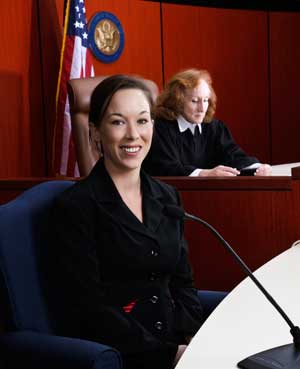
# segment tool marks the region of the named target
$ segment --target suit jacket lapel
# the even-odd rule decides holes
[[[100,159],[93,169],[90,175],[86,180],[89,182],[92,195],[100,206],[104,207],[111,217],[115,219],[121,224],[128,228],[132,229],[133,231],[141,233],[151,238],[155,238],[155,231],[160,223],[163,212],[163,204],[159,201],[163,196],[162,192],[152,184],[152,179],[145,173],[141,172],[143,197],[143,207],[144,223],[141,223],[130,210],[123,201],[105,167],[103,160]]]
[[[142,173],[143,197],[143,210],[144,222],[147,227],[151,232],[155,232],[161,222],[161,219],[163,215],[164,206],[162,201],[164,197],[162,192],[158,187],[154,185],[152,178],[147,175],[143,172]]]

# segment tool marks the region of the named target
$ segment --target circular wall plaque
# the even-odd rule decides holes
[[[124,45],[124,34],[123,29],[120,22],[117,17],[112,14],[108,12],[99,12],[92,17],[89,23],[89,42],[90,48],[97,59],[103,62],[108,63],[112,62],[118,59],[123,51]]]

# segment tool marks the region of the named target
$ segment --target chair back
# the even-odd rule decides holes
[[[1,304],[5,309],[5,330],[29,330],[48,333],[52,332],[52,325],[44,295],[46,274],[43,268],[43,255],[46,255],[48,245],[47,241],[49,234],[49,211],[55,197],[75,183],[71,181],[49,181],[35,186],[8,203],[0,206],[0,292]]]
[[[87,176],[99,158],[100,154],[94,142],[90,140],[89,133],[89,120],[88,120],[91,96],[94,89],[101,81],[108,76],[97,76],[88,78],[74,79],[69,80],[67,85],[70,108],[72,130],[75,149],[76,158],[78,165],[80,176]],[[154,81],[142,79],[151,92],[153,100],[154,102],[156,100],[158,93],[158,88]]]
[[[90,140],[89,131],[89,120],[88,120],[91,96],[94,89],[106,76],[96,76],[98,77],[83,78],[69,80],[67,85],[70,108],[72,131],[74,143],[76,159],[78,166],[80,176],[87,176],[99,158],[100,154],[94,142]]]

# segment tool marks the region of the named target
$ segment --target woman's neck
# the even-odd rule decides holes
[[[109,168],[109,164],[106,168],[120,195],[123,201],[136,217],[143,223],[142,204],[142,194],[140,174],[140,168],[124,171],[120,171],[110,167]]]
[[[121,195],[125,193],[126,194],[135,194],[140,193],[141,186],[140,173],[141,172],[132,172],[134,173],[129,172],[126,172],[122,173],[115,173],[111,174],[111,177],[117,189]]]
[[[138,171],[138,175],[130,173],[123,174],[120,176],[114,176],[112,179],[123,201],[126,205],[140,222],[143,223],[142,197],[142,193],[140,176]]]

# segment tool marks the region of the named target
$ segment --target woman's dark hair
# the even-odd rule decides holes
[[[114,75],[105,79],[98,84],[94,90],[91,97],[89,116],[89,122],[94,124],[94,126],[98,128],[103,118],[111,100],[113,96],[117,91],[127,89],[137,89],[142,91],[147,99],[149,103],[151,110],[153,105],[153,101],[150,90],[147,87],[143,82],[143,80],[138,78],[126,75]]]

